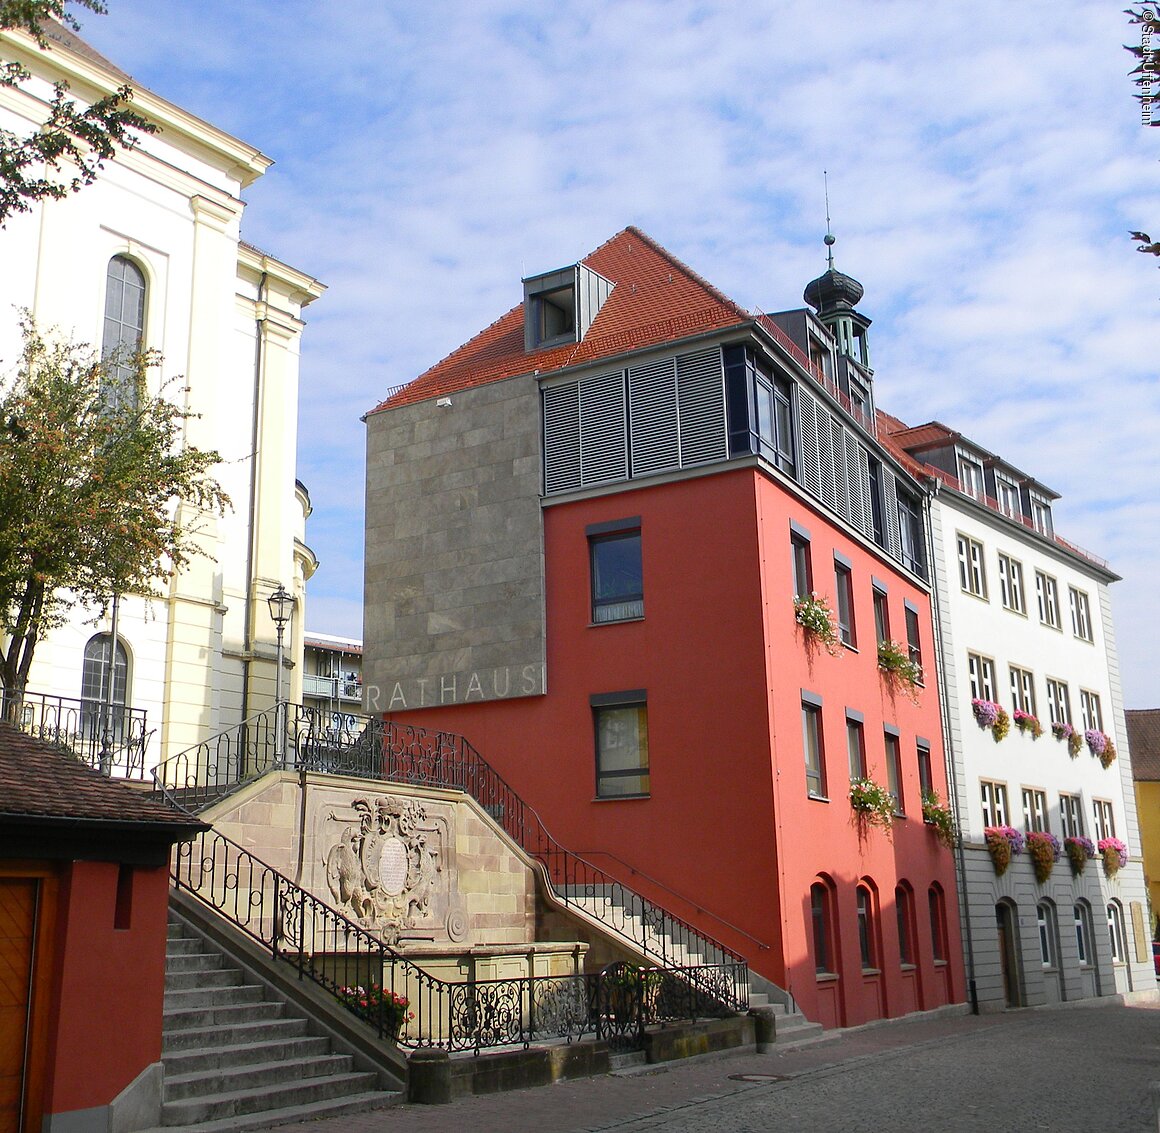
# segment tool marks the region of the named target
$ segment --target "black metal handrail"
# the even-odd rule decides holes
[[[725,1002],[737,1011],[748,1007],[748,973],[745,958],[681,917],[646,898],[610,874],[561,846],[549,833],[534,808],[524,802],[463,736],[362,717],[352,729],[336,729],[325,724],[323,715],[313,709],[283,703],[162,763],[153,773],[158,788],[170,802],[196,812],[273,769],[292,768],[458,790],[471,795],[521,848],[543,866],[556,897],[565,905],[592,918],[634,946],[643,956],[669,970],[705,971],[705,982],[693,976],[707,994],[729,993]],[[722,965],[740,971],[742,978],[732,991],[720,985],[711,971]]]
[[[110,707],[97,700],[72,698],[24,690],[19,693],[4,691],[0,696],[0,717],[23,732],[72,751],[80,760],[95,770],[116,778],[143,781],[148,778],[145,755],[151,732],[147,730],[147,714],[145,709],[114,704]]]
[[[646,1026],[724,1015],[745,974],[722,964],[709,978],[705,969],[664,971],[616,964],[599,973],[527,977],[457,983],[440,980],[222,834],[210,830],[179,846],[171,867],[171,880],[263,946],[275,962],[291,963],[300,978],[311,980],[383,1038],[407,1047],[438,1047],[452,1051],[470,1051],[591,1035],[617,1046],[637,1045]]]

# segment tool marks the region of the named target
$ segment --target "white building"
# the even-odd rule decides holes
[[[1108,586],[1119,577],[1102,561],[1054,534],[1052,507],[1057,494],[939,422],[911,428],[892,418],[883,418],[892,440],[932,476],[931,524],[941,638],[943,692],[957,810],[963,835],[962,872],[969,915],[964,926],[967,957],[981,1011],[1143,991],[1156,995],[1139,835]],[[1127,845],[1129,863],[1109,877],[1099,855],[1076,876],[1065,853],[1040,884],[1028,851],[1013,857],[1007,871],[999,876],[983,832],[1008,825],[1023,835],[1047,831],[1059,840],[1120,838]],[[1108,736],[1119,755],[1104,766],[1084,738],[1091,731]],[[976,700],[1003,708],[1011,724],[1006,738],[985,723],[995,708],[975,707]],[[1069,746],[1067,726],[1076,733]]]
[[[28,309],[40,328],[101,349],[116,341],[136,341],[163,354],[162,380],[183,374],[187,407],[197,414],[186,426],[190,443],[222,453],[215,474],[234,503],[226,517],[184,516],[199,523],[208,557],[197,558],[151,603],[128,594],[120,603],[114,693],[129,706],[145,710],[152,737],[145,758],[147,767],[271,704],[274,688],[275,629],[265,599],[281,583],[298,601],[286,644],[290,697],[300,698],[304,585],[316,563],[303,538],[310,499],[294,478],[301,309],[323,293],[318,281],[241,241],[242,192],[272,164],[262,153],[138,85],[133,106],[160,130],[108,164],[95,183],[59,202],[46,202],[8,221],[0,236],[0,370],[11,369],[19,354],[18,310]],[[0,59],[20,61],[34,78],[17,89],[0,87],[0,126],[23,136],[39,127],[54,81],[64,80],[80,102],[103,97],[128,80],[123,73],[70,33],[54,28],[48,52],[19,32],[0,32]],[[30,676],[29,691],[89,700],[82,713],[90,715],[109,671],[110,621],[78,618],[40,643]]]
[[[354,732],[359,728],[362,709],[362,642],[358,639],[308,631],[305,635],[301,677],[302,703],[306,708],[316,710],[321,727],[327,732],[337,735]]]

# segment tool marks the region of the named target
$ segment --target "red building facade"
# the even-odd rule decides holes
[[[525,303],[370,415],[366,674],[369,706],[400,722],[462,733],[537,811],[558,841],[743,955],[753,971],[788,991],[810,1019],[841,1027],[964,999],[953,861],[923,819],[923,789],[948,797],[934,669],[934,644],[917,491],[911,495],[906,471],[874,439],[868,367],[835,349],[842,336],[804,311],[771,320],[745,314],[632,228],[584,261],[610,287],[586,331],[578,319],[591,358],[552,367]],[[376,516],[389,512],[396,531],[409,520],[403,482],[422,482],[412,515],[447,516],[446,483],[495,482],[494,465],[532,411],[537,418],[512,466],[535,468],[535,479],[506,486],[508,542],[495,537],[497,515],[445,525],[449,538],[430,541],[424,576],[375,539]],[[894,796],[890,832],[861,821],[848,796],[853,777],[873,780]],[[452,413],[426,417],[429,405],[469,399],[480,377],[510,392],[455,428]],[[878,640],[901,640],[924,675],[916,687],[887,678],[879,665]],[[798,622],[795,595],[825,598],[838,639],[828,646]],[[411,630],[425,607],[428,639],[451,636],[450,650],[417,651]],[[467,440],[485,418],[506,424],[486,442],[487,463]],[[437,544],[454,546],[455,567],[440,567]],[[504,546],[484,568],[471,551]],[[526,652],[540,626],[543,659]],[[831,471],[821,473],[823,432]]]

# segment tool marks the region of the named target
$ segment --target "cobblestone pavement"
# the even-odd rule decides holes
[[[622,1133],[661,1129],[674,1133],[767,1133],[784,1130],[793,1133],[899,1133],[1072,1131],[1092,1133],[1158,1130],[1150,1094],[1151,1083],[1160,1081],[1160,1005],[1021,1011],[989,1016],[915,1020],[845,1032],[839,1037],[794,1051],[730,1054],[645,1068],[635,1072],[459,1101],[449,1106],[397,1106],[366,1114],[282,1127],[281,1133],[437,1133],[576,1133],[610,1129]]]

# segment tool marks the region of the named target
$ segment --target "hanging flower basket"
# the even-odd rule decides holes
[[[916,703],[917,691],[922,681],[922,671],[920,666],[910,658],[908,646],[889,639],[878,642],[877,659],[878,668],[889,685],[900,688]]]
[[[1044,730],[1038,718],[1031,714],[1015,709],[1012,718],[1016,727],[1025,734],[1030,734],[1033,739],[1037,739],[1042,736]]]
[[[1096,729],[1089,729],[1083,735],[1092,754],[1097,757],[1105,769],[1109,768],[1116,758],[1117,754],[1113,741],[1109,735]]]
[[[1003,826],[987,827],[984,832],[986,844],[991,856],[996,875],[1001,877],[1007,870],[1013,857],[1022,853],[1024,848],[1024,839],[1022,834],[1011,826]]]
[[[950,804],[942,804],[937,792],[932,789],[922,793],[922,811],[924,823],[932,828],[940,844],[949,849],[954,847],[957,830]]]
[[[1074,759],[1080,752],[1083,742],[1082,735],[1069,723],[1053,723],[1051,727],[1053,736],[1058,740],[1066,742],[1068,753]]]
[[[1068,858],[1073,876],[1081,876],[1088,860],[1095,858],[1096,854],[1095,844],[1088,838],[1080,836],[1078,837],[1069,837],[1064,840],[1064,850]]]
[[[850,803],[856,819],[860,826],[877,826],[888,832],[892,829],[895,810],[895,799],[886,789],[870,778],[851,780],[849,795]]]
[[[1110,878],[1128,863],[1129,857],[1125,843],[1116,837],[1109,837],[1100,840],[1096,846],[1102,857],[1105,875]]]
[[[1004,708],[995,702],[979,699],[972,699],[972,709],[979,726],[985,730],[989,729],[996,743],[1001,742],[1009,732],[1011,724],[1010,718]]]
[[[1057,837],[1049,832],[1029,832],[1026,837],[1026,848],[1032,862],[1037,882],[1042,885],[1049,879],[1055,864],[1062,855],[1062,847]]]
[[[815,593],[805,596],[799,596],[794,599],[795,620],[802,628],[808,642],[819,645],[832,656],[836,656],[840,651],[840,641],[833,613],[826,598]]]

